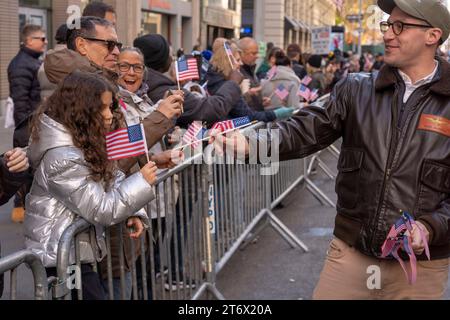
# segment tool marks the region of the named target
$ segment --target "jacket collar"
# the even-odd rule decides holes
[[[446,61],[440,57],[436,57],[436,59],[439,63],[437,79],[433,81],[430,90],[435,93],[441,95],[450,96],[450,64]],[[376,81],[376,91],[382,91],[396,84],[399,80],[397,68],[391,67],[385,64],[381,69],[378,74]]]
[[[22,47],[21,50],[22,51],[27,54],[36,59],[38,59],[43,53],[38,52],[33,50],[26,47]]]
[[[253,76],[255,74],[256,66],[256,65],[251,66],[246,64],[244,64],[240,67],[243,69],[249,74]]]

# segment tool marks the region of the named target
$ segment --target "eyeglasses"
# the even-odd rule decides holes
[[[47,41],[46,40],[46,37],[45,36],[43,37],[32,37],[32,39],[41,40],[43,42]]]
[[[120,51],[123,45],[122,43],[112,40],[96,39],[98,38],[82,37],[85,39],[91,41],[95,41],[100,42],[106,45],[107,48],[110,53],[117,47],[119,51]]]
[[[133,68],[134,72],[139,74],[144,72],[145,66],[142,64],[131,64],[124,62],[117,64],[120,72],[127,72],[131,69],[129,68]]]
[[[426,28],[432,28],[432,26],[428,25],[415,24],[409,23],[405,23],[401,21],[396,21],[392,22],[386,21],[382,21],[384,22],[380,22],[380,29],[383,34],[387,32],[392,25],[393,34],[397,35],[397,36],[401,34],[404,29],[405,26],[411,27]]]

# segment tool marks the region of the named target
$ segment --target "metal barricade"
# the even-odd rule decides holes
[[[217,160],[210,162],[204,160],[202,153],[194,156],[175,168],[160,175],[154,189],[156,197],[147,207],[147,213],[150,219],[144,234],[138,241],[130,241],[126,237],[126,228],[123,224],[105,229],[106,257],[97,269],[109,299],[139,299],[143,300],[158,299],[198,299],[212,296],[218,299],[225,299],[215,285],[217,275],[238,249],[243,247],[269,225],[292,247],[308,252],[308,247],[273,214],[272,210],[297,186],[302,183],[315,195],[322,198],[329,205],[334,205],[318,187],[309,179],[312,163],[302,159],[280,162],[278,174],[274,175],[262,175],[263,164],[224,163]],[[71,291],[67,285],[69,275],[66,271],[70,265],[71,249],[77,266],[81,268],[79,239],[79,235],[89,229],[89,224],[80,219],[64,233],[58,248],[58,280],[53,291],[53,298],[70,299]],[[259,123],[243,131],[263,128],[266,124]],[[83,299],[81,287],[77,292],[78,299]],[[312,159],[322,165],[317,154]]]
[[[16,252],[0,259],[0,275],[3,275],[10,270],[10,300],[17,300],[17,270],[20,265],[25,264],[31,269],[34,281],[34,296],[36,300],[48,300],[48,285],[46,271],[38,255],[28,250],[21,250],[23,251]]]

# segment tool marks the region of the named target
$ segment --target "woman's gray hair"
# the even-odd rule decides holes
[[[142,58],[144,61],[144,55],[140,49],[136,47],[128,46],[123,47],[120,51],[120,53],[129,52],[134,52],[139,54]]]

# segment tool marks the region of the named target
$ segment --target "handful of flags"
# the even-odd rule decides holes
[[[305,99],[307,102],[311,102],[317,99],[319,95],[318,94],[318,89],[311,90],[307,87],[305,85],[301,84],[300,86],[297,95]]]
[[[190,125],[188,129],[184,135],[182,140],[184,145],[179,148],[190,146],[195,148],[200,145],[201,142],[209,138],[214,131],[216,132],[225,133],[233,130],[242,128],[247,126],[253,123],[249,117],[242,117],[234,119],[223,121],[216,123],[208,130],[204,127],[200,121],[195,121]]]
[[[401,212],[402,214],[401,218],[397,220],[390,230],[384,243],[381,248],[382,252],[382,259],[390,256],[394,257],[400,264],[404,272],[409,283],[412,284],[416,283],[417,276],[416,257],[412,248],[411,238],[404,233],[407,231],[411,232],[413,230],[413,226],[416,225],[421,237],[421,241],[423,242],[425,249],[425,253],[429,261],[430,259],[430,254],[427,242],[422,230],[416,223],[410,214],[406,212]],[[408,254],[410,260],[411,274],[408,273],[404,261],[400,258],[398,253],[401,248],[404,251]]]
[[[310,90],[307,86],[312,82],[312,78],[311,77],[307,75],[302,80],[297,94],[308,102],[311,102],[317,99],[319,95],[318,94],[318,89]]]

